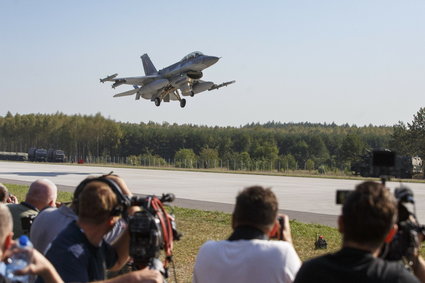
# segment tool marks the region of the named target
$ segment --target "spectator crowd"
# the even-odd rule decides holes
[[[382,259],[380,253],[383,247],[390,242],[397,232],[397,221],[398,207],[395,198],[385,186],[380,183],[368,181],[357,185],[345,200],[337,225],[342,237],[342,246],[340,250],[302,262],[293,246],[289,216],[278,213],[279,205],[276,196],[270,188],[252,186],[244,189],[237,195],[231,223],[232,233],[227,239],[206,242],[201,247],[196,258],[192,279],[194,283],[263,282],[425,282],[425,262],[417,249],[413,252],[414,258],[410,264],[410,271],[401,262]],[[16,273],[35,275],[37,283],[72,282],[106,282],[110,283],[133,282],[164,282],[163,276],[158,270],[146,268],[134,271],[120,272],[131,259],[129,255],[130,235],[125,215],[134,215],[141,207],[124,205],[123,199],[132,195],[124,180],[114,174],[85,178],[75,189],[71,204],[57,204],[57,186],[49,179],[38,179],[30,185],[24,200],[20,202],[0,183],[0,283],[11,281],[4,274],[5,264],[10,256],[17,251],[14,244],[16,239],[22,235],[28,235],[34,247],[32,259],[27,267]],[[279,239],[270,239],[277,234]],[[417,241],[424,240],[418,235]]]

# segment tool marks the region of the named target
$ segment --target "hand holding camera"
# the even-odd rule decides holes
[[[269,238],[271,239],[275,239],[285,241],[292,243],[292,239],[289,221],[289,217],[288,216],[283,214],[279,214],[272,229],[269,233]]]

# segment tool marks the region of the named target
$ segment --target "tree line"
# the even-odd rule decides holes
[[[291,169],[347,169],[358,156],[373,148],[394,148],[403,152],[413,152],[423,155],[417,148],[413,151],[414,145],[425,136],[416,135],[418,131],[422,133],[424,129],[419,127],[416,122],[405,126],[401,124],[393,126],[365,126],[312,123],[290,123],[270,122],[263,124],[253,123],[238,127],[213,127],[187,124],[181,125],[165,123],[159,124],[154,122],[144,123],[124,123],[105,118],[99,113],[92,115],[66,115],[62,113],[50,114],[31,114],[21,115],[8,112],[4,117],[0,117],[0,151],[9,151],[26,152],[30,147],[63,149],[68,156],[80,159],[87,159],[95,157],[125,157],[129,163],[137,165],[147,161],[155,163],[172,163],[178,167],[202,167],[207,168],[225,165],[234,169],[254,170],[259,167],[282,170]],[[412,141],[409,145],[405,142],[407,134]]]

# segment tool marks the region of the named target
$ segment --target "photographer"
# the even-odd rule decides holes
[[[13,203],[7,205],[12,215],[13,220],[13,224],[14,240],[24,234],[29,235],[29,231],[30,225],[32,221],[38,214],[42,210],[48,207],[56,207],[57,192],[57,188],[54,183],[47,179],[38,179],[31,184],[29,188],[24,201],[18,204],[11,204]]]
[[[3,261],[12,254],[11,248],[15,242],[12,239],[13,234],[12,230],[13,223],[12,218],[10,212],[4,204],[0,204],[0,261],[0,270],[4,271],[5,266]],[[20,271],[20,274],[31,274],[38,275],[43,277],[44,281],[48,283],[61,283],[63,282],[59,275],[49,261],[42,255],[35,250],[33,250],[32,259],[30,263],[25,269]],[[4,282],[6,283],[10,282],[9,279],[5,278],[3,273],[0,271],[0,282]]]
[[[272,191],[259,186],[254,186],[245,189],[238,194],[234,211],[232,215],[232,224],[233,232],[228,240],[215,242],[210,240],[201,247],[196,260],[193,277],[193,283],[216,282],[292,282],[301,264],[300,260],[292,245],[288,216],[283,218],[282,237],[283,241],[269,241],[269,234],[276,223],[278,208],[278,203],[276,197]]]
[[[58,208],[54,207],[45,209],[38,214],[31,227],[30,236],[31,241],[36,249],[45,254],[50,244],[62,230],[63,230],[73,221],[77,220],[76,210],[77,211],[76,206],[78,203],[79,194],[82,190],[74,190],[73,201],[69,206],[63,204]],[[115,182],[120,188],[123,194],[130,198],[132,194],[123,179],[116,175],[109,174],[104,176]],[[108,243],[112,243],[121,233],[123,229],[122,221],[119,221],[114,227],[105,237],[105,239]],[[88,177],[92,179],[96,177]]]
[[[122,191],[116,182],[102,176],[98,178],[89,178],[85,180],[76,188],[78,199],[75,203],[78,219],[72,222],[55,238],[48,250],[46,256],[56,268],[65,282],[88,282],[105,280],[106,269],[113,270],[119,270],[129,259],[129,234],[127,229],[110,245],[104,240],[104,236],[111,230],[120,219],[126,208],[122,203],[123,197]],[[161,282],[162,278],[159,272],[145,269],[133,272],[107,280],[107,282],[141,281],[146,282]],[[132,213],[133,208],[128,212]]]
[[[348,195],[343,205],[342,214],[338,219],[338,227],[343,236],[342,249],[335,253],[322,256],[308,261],[303,264],[296,277],[295,283],[310,282],[418,282],[418,278],[424,283],[424,260],[418,255],[414,268],[416,277],[405,269],[403,265],[397,262],[386,261],[378,257],[379,253],[384,242],[389,242],[396,232],[397,204],[392,194],[382,184],[374,182],[365,182],[356,186],[355,190]]]

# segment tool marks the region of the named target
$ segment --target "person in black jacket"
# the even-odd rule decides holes
[[[425,282],[425,262],[419,254],[413,265],[414,274],[410,273],[401,263],[394,261],[387,261],[377,257],[384,242],[389,242],[397,230],[397,204],[395,199],[388,189],[379,183],[369,181],[359,184],[354,191],[348,195],[342,209],[342,214],[338,219],[338,228],[343,237],[342,249],[332,254],[328,254],[308,261],[303,264],[296,277],[295,283],[312,282],[324,282],[329,283],[338,282]]]

